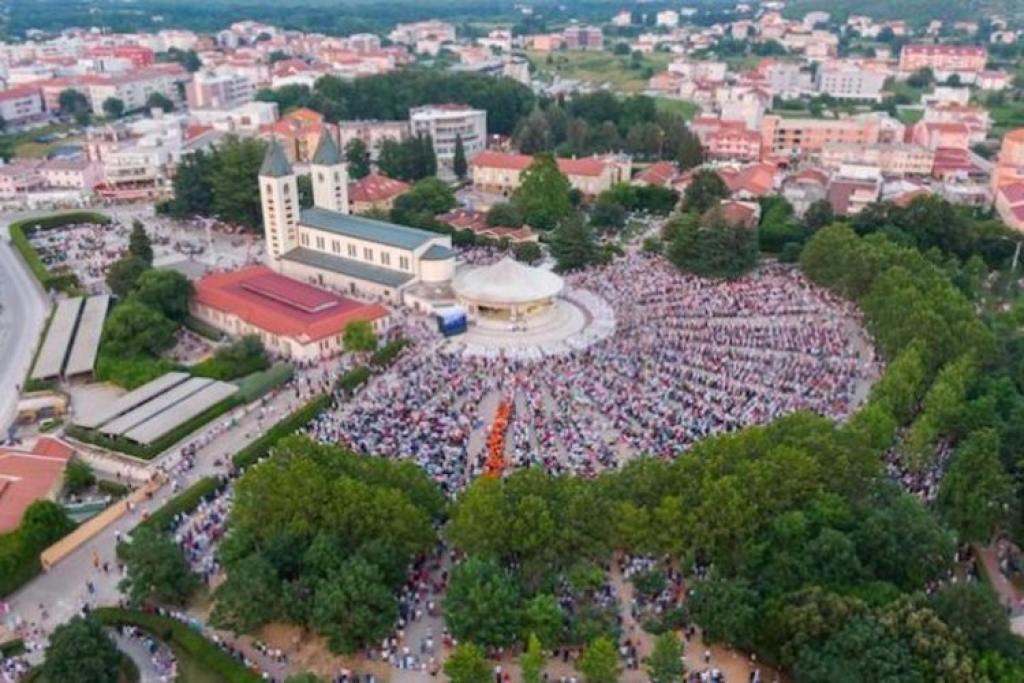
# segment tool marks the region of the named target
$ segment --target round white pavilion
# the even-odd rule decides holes
[[[452,287],[459,304],[465,307],[473,318],[480,321],[509,322],[522,322],[546,313],[555,307],[557,298],[564,288],[564,280],[552,272],[528,266],[506,257],[496,263],[456,273],[452,283]]]

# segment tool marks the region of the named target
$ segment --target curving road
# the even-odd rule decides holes
[[[43,327],[49,303],[30,273],[10,244],[5,223],[0,230],[0,323],[0,380],[0,441],[6,438],[8,427],[15,418],[18,399],[18,388],[23,381],[33,357],[33,351]]]

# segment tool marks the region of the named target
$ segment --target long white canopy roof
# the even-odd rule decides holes
[[[506,257],[496,263],[457,273],[452,284],[457,297],[469,301],[486,304],[507,305],[523,304],[550,298],[559,294],[564,287],[564,280],[554,273],[525,265],[510,258]]]

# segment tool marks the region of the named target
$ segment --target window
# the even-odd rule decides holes
[[[357,255],[357,249],[355,245],[351,243],[347,245],[347,252],[349,257],[355,258]]]
[[[325,241],[323,237],[317,235],[316,240],[316,248],[321,251],[325,249]]]
[[[335,254],[340,253],[340,242],[337,240],[332,240],[332,250]]]
[[[387,252],[381,252],[381,263],[386,266],[390,266],[390,254]]]
[[[401,256],[403,257],[399,257],[399,266],[401,270],[409,270],[409,261],[408,257]]]
[[[309,238],[308,234],[304,233],[303,232],[300,236],[300,241],[303,246],[307,246],[308,248],[309,242]]]
[[[319,172],[318,175],[318,181],[322,183],[324,180],[324,176],[322,172]]]
[[[365,246],[363,251],[364,259],[368,261],[373,261],[373,250]]]

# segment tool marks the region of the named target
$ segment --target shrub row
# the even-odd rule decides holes
[[[249,403],[256,400],[276,388],[284,385],[291,381],[294,376],[294,368],[286,363],[279,363],[266,370],[253,373],[235,382],[239,387],[239,396],[244,403]]]
[[[351,396],[358,387],[370,379],[371,373],[370,368],[366,366],[356,366],[343,374],[338,380],[335,389],[344,392],[346,396]]]
[[[181,513],[187,514],[196,510],[204,498],[215,493],[221,485],[221,480],[216,477],[204,477],[171,499],[139,524],[136,528],[148,527],[161,532],[165,532],[171,529],[175,517]]]
[[[15,657],[25,653],[27,651],[23,640],[19,638],[0,643],[0,658],[9,657]]]
[[[80,285],[76,277],[69,273],[51,274],[28,239],[37,230],[46,230],[79,223],[93,223],[108,224],[111,220],[107,215],[93,212],[74,212],[69,213],[27,219],[12,223],[9,228],[12,243],[28,265],[35,278],[46,290],[53,289],[70,293],[75,293]]]
[[[92,615],[101,622],[109,626],[128,625],[138,627],[169,645],[176,653],[179,658],[191,660],[210,673],[211,677],[229,683],[257,683],[261,680],[260,676],[249,670],[194,629],[183,623],[171,618],[153,614],[105,607],[93,610]]]
[[[111,383],[128,390],[133,390],[169,372],[181,370],[181,365],[167,359],[139,358],[125,358],[113,356],[101,351],[95,366],[94,376],[96,380]]]
[[[370,359],[370,364],[375,367],[384,367],[390,365],[391,363],[409,343],[407,339],[400,338],[385,345],[373,353]]]
[[[149,445],[141,445],[121,436],[109,437],[96,430],[86,429],[76,425],[70,425],[65,428],[65,433],[76,440],[102,448],[127,454],[141,459],[150,460],[182,440],[195,431],[241,404],[241,398],[236,394],[225,399],[174,429]]]
[[[331,397],[327,395],[319,395],[311,401],[268,429],[262,436],[236,453],[232,459],[233,465],[240,470],[249,467],[267,454],[276,442],[303,427],[317,417],[330,403]]]
[[[129,487],[123,484],[116,482],[103,480],[97,481],[97,489],[102,494],[110,496],[116,499],[126,496],[130,491]]]

